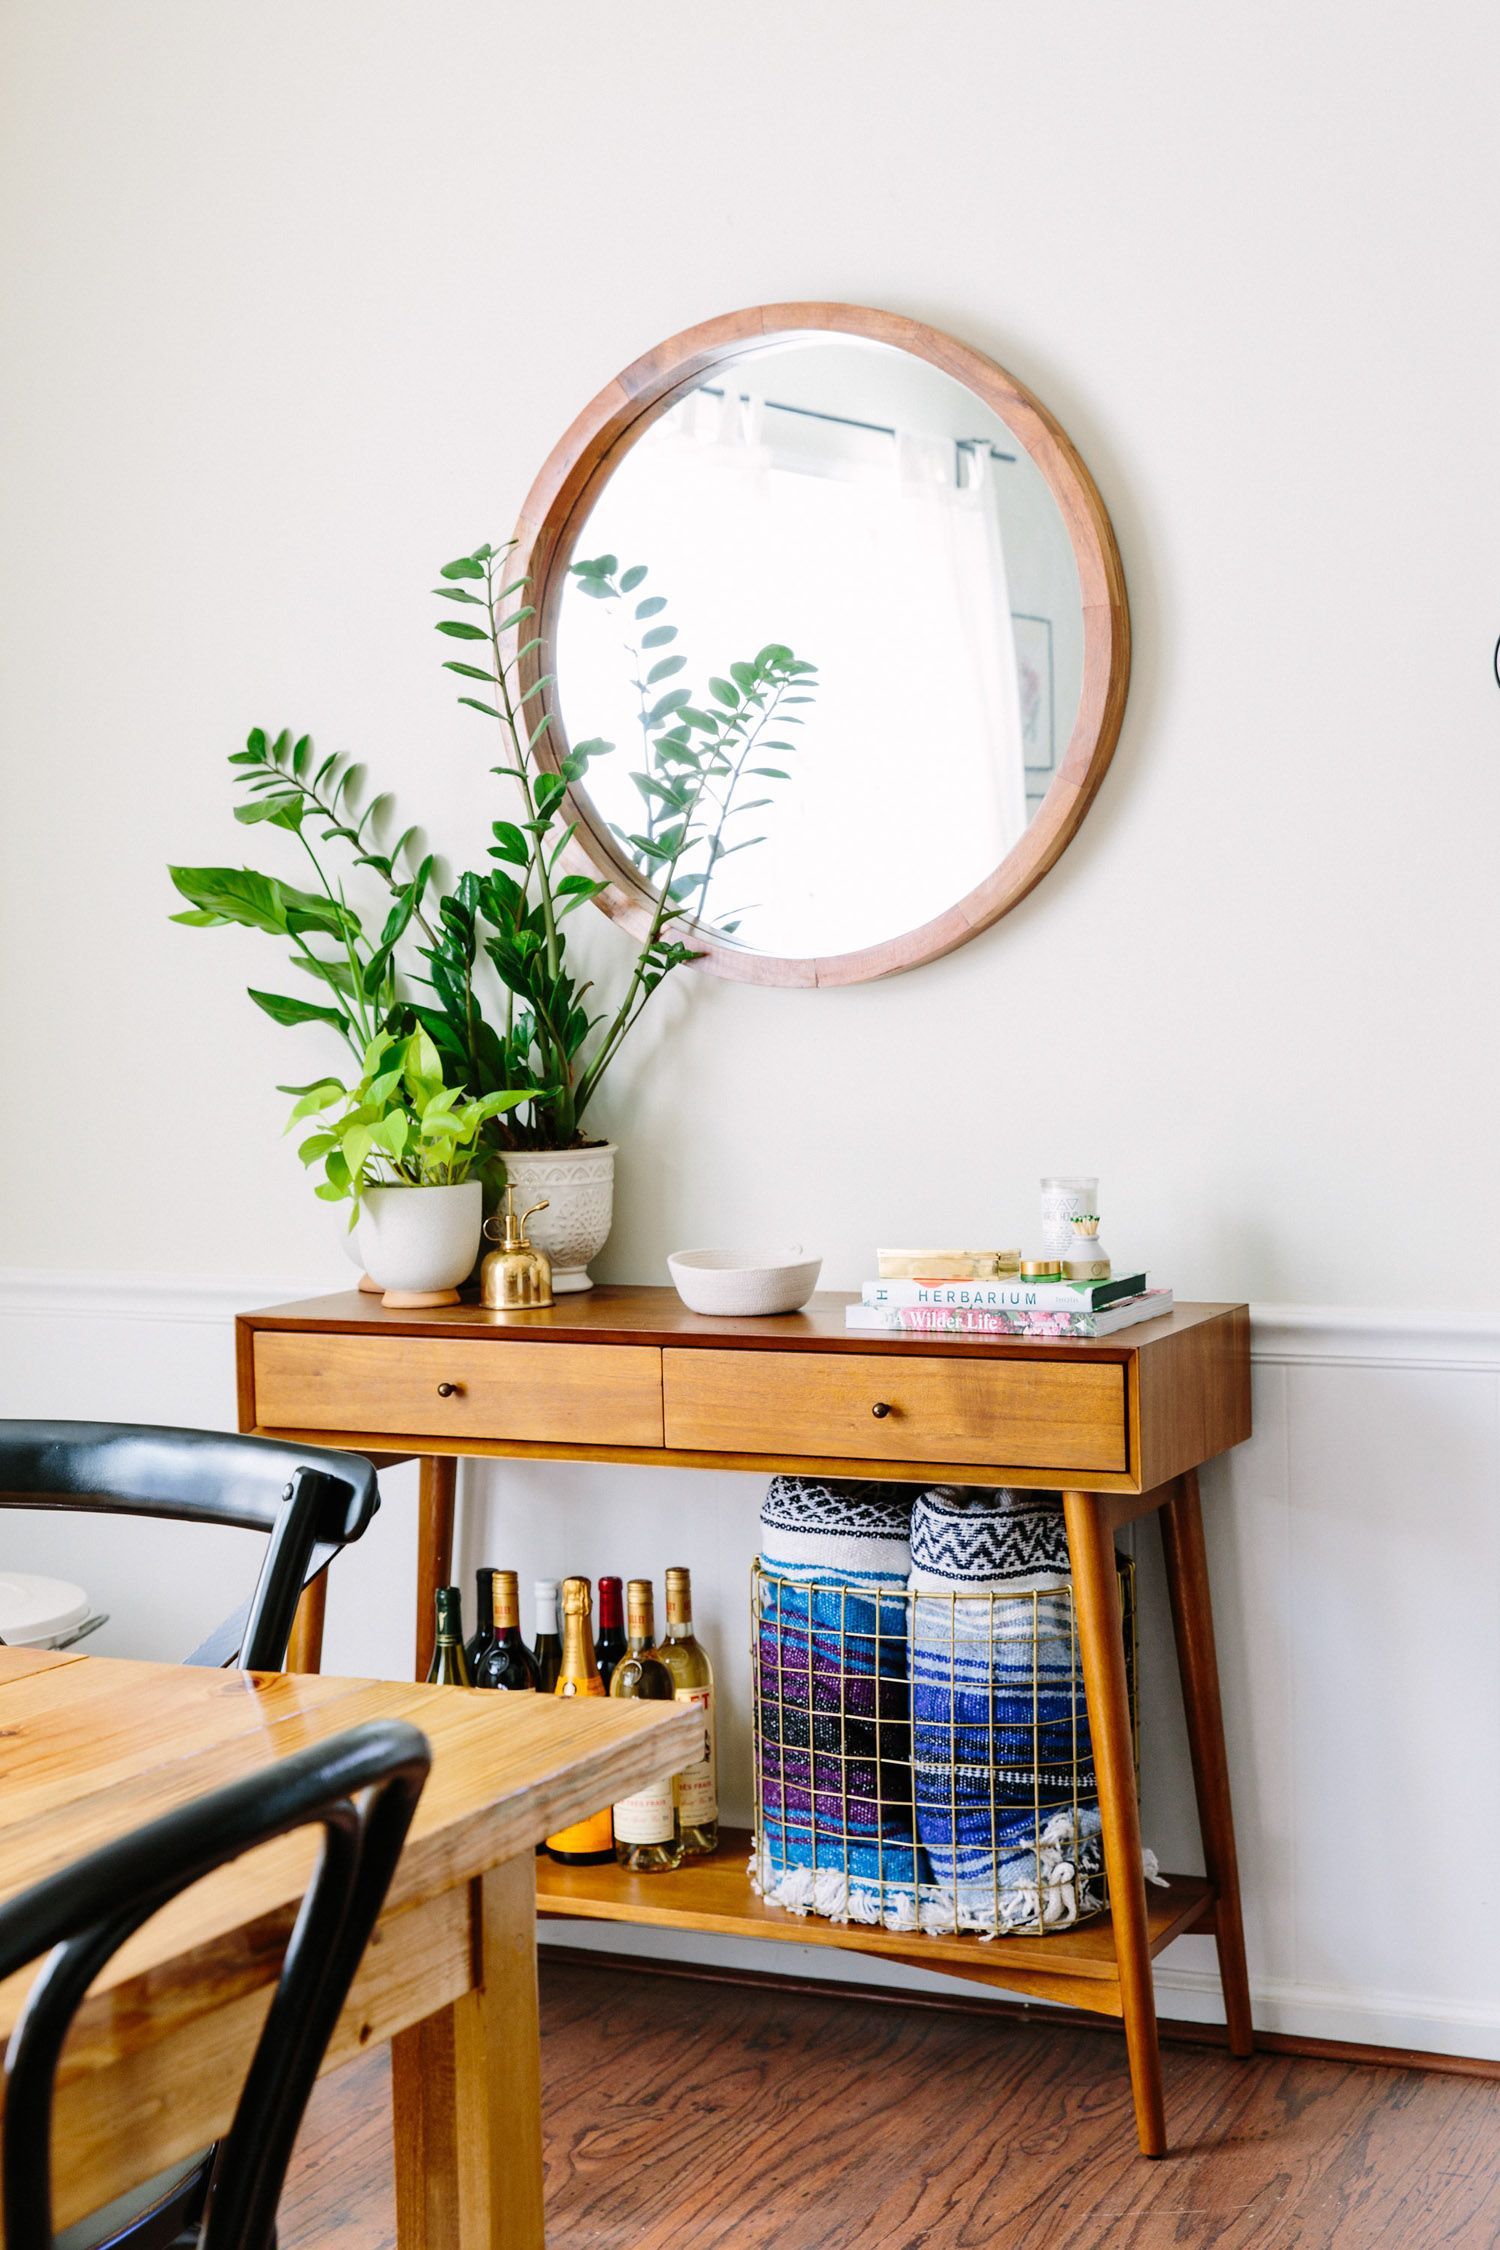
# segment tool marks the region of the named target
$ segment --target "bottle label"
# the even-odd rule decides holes
[[[677,1807],[684,1826],[696,1826],[715,1821],[718,1813],[715,1742],[712,1720],[712,1690],[704,1687],[679,1688],[675,1692],[675,1702],[697,1705],[701,1710],[705,1725],[705,1746],[701,1759],[677,1773],[674,1780]]]
[[[617,1843],[629,1845],[670,1844],[674,1839],[675,1827],[672,1783],[670,1777],[616,1804],[613,1809],[614,1838]]]

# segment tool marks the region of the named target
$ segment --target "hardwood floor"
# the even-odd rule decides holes
[[[1285,2055],[1235,2062],[1218,2049],[1167,2045],[1163,2059],[1173,2156],[1154,2165],[1137,2157],[1123,2042],[1110,2032],[897,2007],[867,2000],[647,1975],[573,1961],[544,1963],[542,1997],[549,2243],[553,2250],[662,2250],[687,2238],[701,2250],[1157,2250],[1491,2250],[1500,2240],[1500,2081]],[[316,2094],[283,2210],[282,2250],[391,2250],[394,2240],[388,2076],[384,2055],[373,2055],[325,2082]]]

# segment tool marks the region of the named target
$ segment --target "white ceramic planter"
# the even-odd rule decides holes
[[[383,1291],[386,1304],[400,1306],[458,1302],[458,1288],[472,1270],[480,1247],[484,1192],[478,1178],[450,1186],[391,1186],[368,1189],[363,1197],[358,1232],[359,1249],[372,1281]]]
[[[529,1221],[527,1237],[547,1252],[552,1262],[554,1294],[581,1291],[594,1286],[586,1266],[604,1248],[612,1223],[615,1145],[605,1144],[595,1147],[565,1151],[507,1152],[505,1161],[518,1212],[545,1199],[550,1207]]]

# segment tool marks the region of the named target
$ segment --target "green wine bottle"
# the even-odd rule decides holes
[[[436,1591],[436,1615],[437,1637],[427,1678],[429,1683],[473,1686],[473,1680],[463,1643],[461,1596],[457,1586],[447,1586]]]

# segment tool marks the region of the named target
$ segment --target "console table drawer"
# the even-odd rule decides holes
[[[1123,1471],[1127,1466],[1125,1367],[1115,1362],[1076,1364],[933,1356],[665,1349],[663,1356],[665,1435],[668,1448],[946,1463],[978,1463],[1064,1470]]]
[[[361,1434],[597,1445],[660,1446],[662,1442],[661,1357],[657,1348],[523,1343],[260,1331],[254,1337],[255,1413],[261,1428],[356,1431]]]

